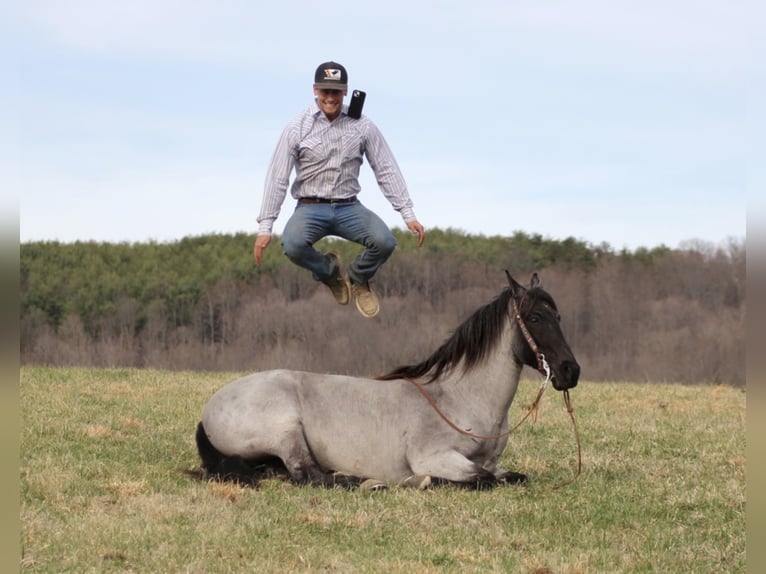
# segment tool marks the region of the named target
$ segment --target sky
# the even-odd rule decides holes
[[[0,137],[0,187],[12,192],[3,199],[4,214],[18,212],[19,241],[163,242],[211,233],[255,233],[266,169],[278,137],[288,121],[312,103],[313,72],[319,63],[335,59],[349,70],[350,87],[368,92],[364,112],[379,126],[403,170],[418,218],[424,226],[492,236],[522,232],[560,240],[570,238],[618,249],[678,247],[694,240],[716,244],[745,239],[749,187],[748,170],[753,83],[762,85],[748,30],[757,18],[744,2],[699,0],[519,0],[336,2],[216,0],[23,0],[8,4],[0,29],[5,86],[0,94],[2,129]],[[385,200],[365,162],[360,199],[393,227],[404,228],[401,218]],[[273,230],[280,234],[294,206],[289,194]]]

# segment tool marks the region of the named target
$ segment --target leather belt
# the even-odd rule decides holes
[[[305,204],[347,204],[356,202],[358,198],[354,197],[339,199],[321,198],[315,197],[302,197],[298,199],[298,203]]]

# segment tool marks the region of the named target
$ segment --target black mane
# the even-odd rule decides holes
[[[494,348],[500,339],[506,321],[510,319],[509,308],[512,297],[511,288],[506,288],[494,299],[480,308],[464,321],[442,345],[427,359],[418,364],[401,366],[386,374],[376,377],[380,380],[391,380],[405,378],[419,378],[431,373],[426,383],[430,383],[463,361],[464,370],[468,370],[481,362]],[[538,300],[556,309],[556,305],[551,296],[539,286],[527,290],[520,303],[520,313],[524,318]]]
[[[507,287],[495,299],[481,307],[462,323],[453,333],[429,358],[418,364],[399,367],[388,373],[377,378],[381,380],[390,380],[404,378],[418,378],[430,373],[428,383],[436,379],[444,372],[452,368],[464,360],[464,369],[469,369],[477,364],[492,350],[499,340],[506,320],[509,318],[508,309],[511,298],[511,290]]]

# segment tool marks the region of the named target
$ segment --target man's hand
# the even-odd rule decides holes
[[[414,220],[407,222],[407,226],[410,231],[418,235],[418,247],[421,247],[424,241],[425,237],[425,232],[424,228],[418,220]]]
[[[270,244],[271,239],[271,235],[259,234],[255,240],[253,252],[256,263],[259,265],[262,263],[263,257],[263,252],[266,247]]]

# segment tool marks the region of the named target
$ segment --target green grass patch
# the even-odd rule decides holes
[[[582,382],[572,393],[582,444],[582,475],[568,487],[554,488],[574,475],[577,459],[572,426],[559,393],[548,389],[536,421],[524,423],[512,436],[500,465],[530,475],[529,487],[505,486],[483,492],[444,487],[423,491],[399,487],[376,493],[294,486],[278,478],[264,480],[258,489],[198,481],[188,474],[199,467],[193,435],[203,406],[215,390],[239,374],[114,369],[22,368],[21,373],[22,440],[21,451],[22,571],[29,572],[368,572],[528,572],[532,573],[639,572],[745,572],[745,391],[734,387]],[[525,381],[511,411],[512,422],[520,419],[537,391],[536,382]]]

